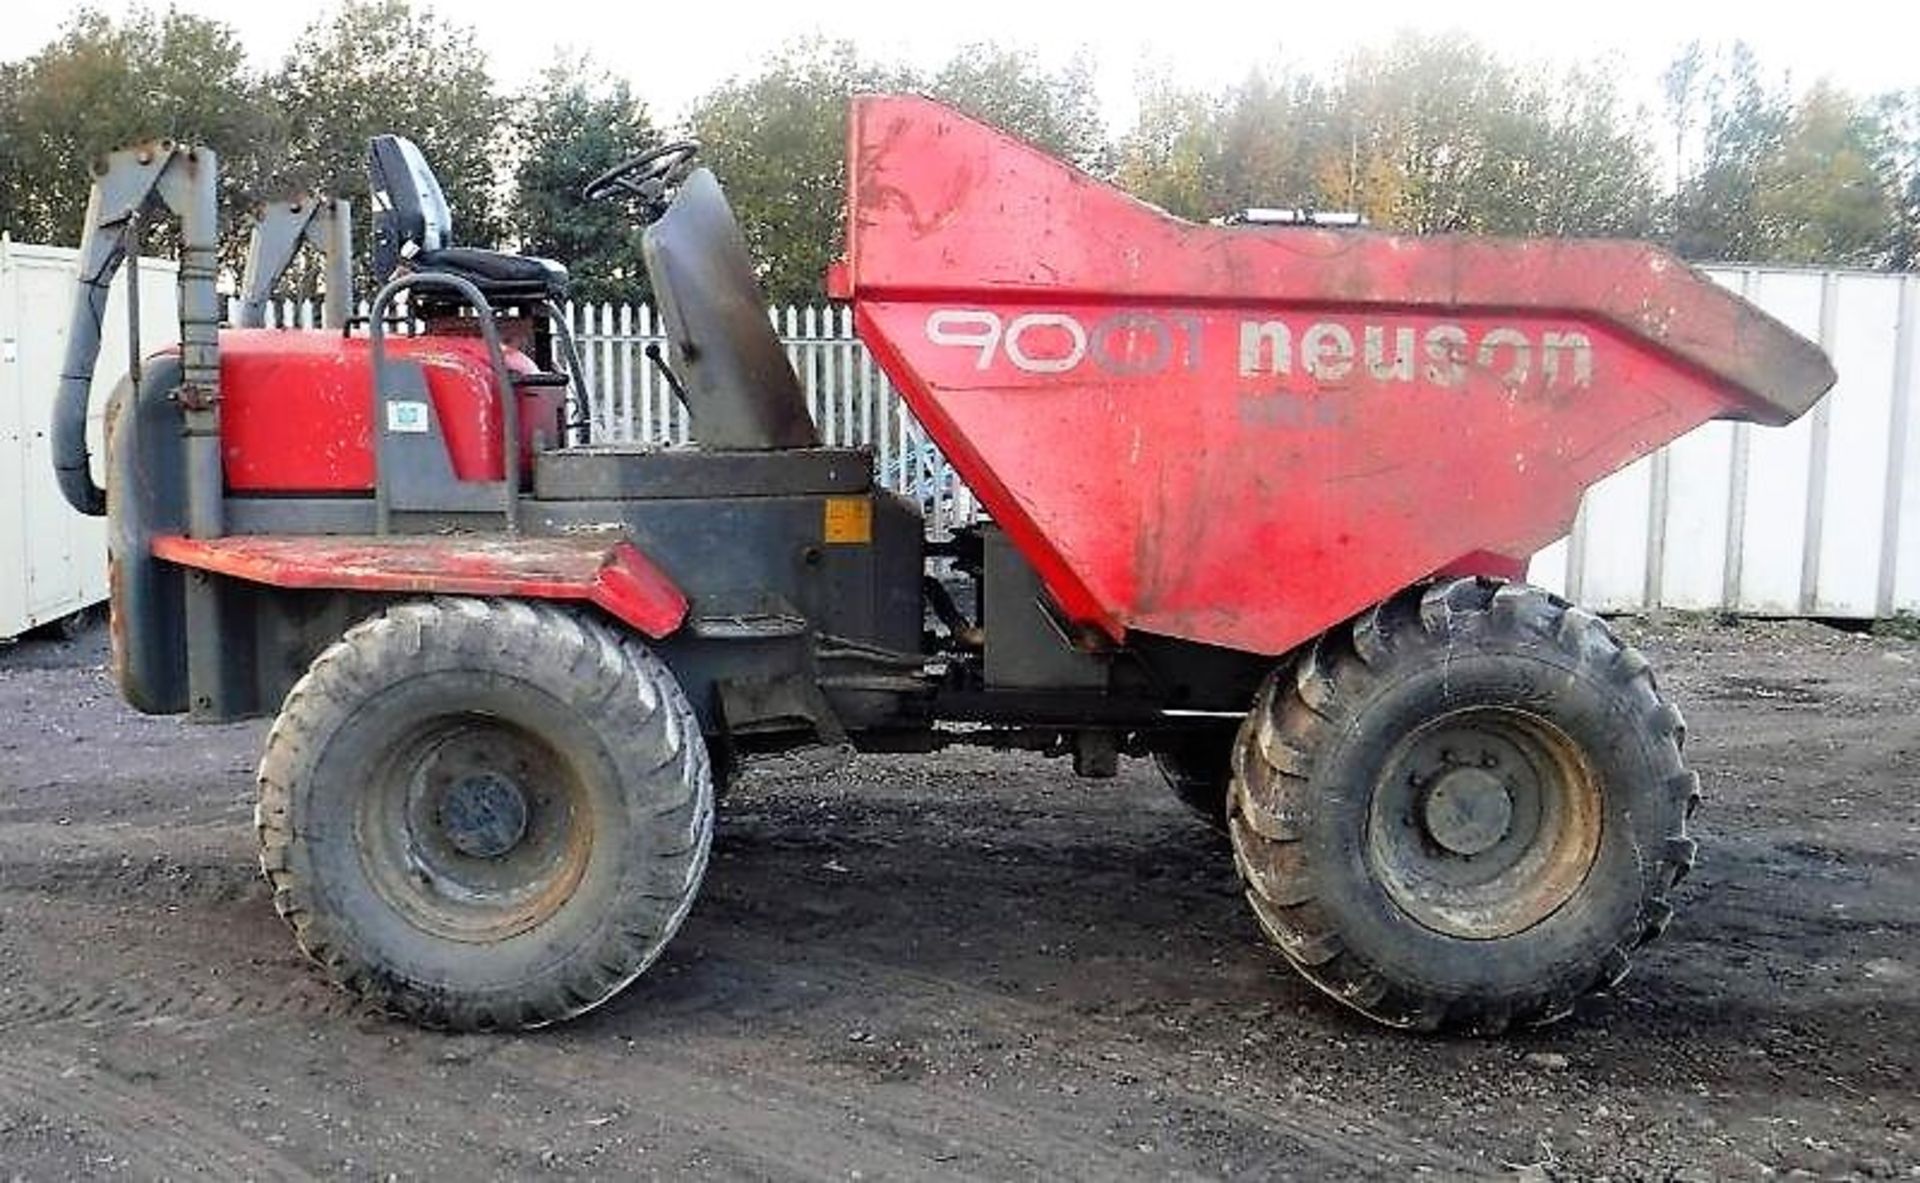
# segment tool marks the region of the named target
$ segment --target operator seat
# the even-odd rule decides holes
[[[417,146],[406,137],[385,133],[370,140],[369,174],[374,223],[374,283],[383,284],[402,268],[415,273],[437,273],[455,276],[473,283],[494,307],[544,301],[563,302],[568,291],[568,271],[554,260],[452,245],[451,215],[442,188]],[[415,298],[438,304],[447,300],[448,293],[420,291]]]

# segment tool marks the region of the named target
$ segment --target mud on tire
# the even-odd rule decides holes
[[[706,748],[689,705],[667,668],[644,647],[597,620],[542,603],[450,598],[399,604],[356,626],[320,656],[291,691],[269,737],[260,767],[256,820],[262,863],[278,910],[304,949],[339,985],[387,1010],[427,1025],[457,1029],[526,1028],[577,1015],[616,994],[651,963],[681,924],[703,873],[713,826],[713,794]]]
[[[1602,620],[1534,587],[1461,578],[1410,590],[1330,632],[1268,679],[1235,744],[1229,827],[1243,884],[1257,918],[1291,964],[1327,994],[1381,1022],[1400,1027],[1490,1032],[1560,1019],[1584,993],[1612,986],[1628,971],[1630,952],[1665,928],[1673,912],[1667,895],[1696,857],[1685,824],[1699,798],[1698,778],[1684,768],[1682,717],[1661,698],[1645,658],[1616,639]]]

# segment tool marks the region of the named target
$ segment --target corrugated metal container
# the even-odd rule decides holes
[[[1591,607],[1612,612],[1664,608],[1865,619],[1920,611],[1920,478],[1912,470],[1920,454],[1920,417],[1911,412],[1920,365],[1920,275],[1803,269],[1711,267],[1708,274],[1823,346],[1839,371],[1839,385],[1809,413],[1783,429],[1711,422],[1591,488],[1571,535],[1534,557],[1529,579]]]
[[[104,520],[84,517],[65,504],[53,479],[49,451],[50,412],[66,345],[67,321],[73,304],[77,251],[13,243],[0,235],[0,638],[8,638],[70,615],[108,598]],[[94,386],[90,426],[97,478],[101,451],[100,426],[106,400],[125,369],[128,350],[124,271],[115,284],[102,339],[101,361]],[[142,260],[140,282],[143,353],[178,340],[176,269],[171,261]]]

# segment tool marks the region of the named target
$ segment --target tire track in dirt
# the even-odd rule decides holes
[[[893,1120],[876,1129],[846,1121],[850,1107],[815,1083],[788,1079],[740,1060],[699,1057],[662,1043],[650,1043],[628,1055],[580,1044],[565,1048],[517,1042],[485,1057],[488,1063],[578,1101],[604,1104],[615,1100],[634,1115],[654,1118],[724,1154],[772,1176],[844,1180],[850,1170],[881,1174],[965,1178],[966,1172],[942,1163],[950,1139],[931,1147],[912,1125]],[[863,1096],[860,1109],[872,1112]]]
[[[1106,1139],[1081,1136],[1087,1113],[1030,1096],[1015,1108],[960,1080],[926,1075],[907,1087],[866,1082],[838,1093],[821,1081],[834,1067],[787,1069],[767,1060],[718,1062],[650,1047],[659,1056],[649,1069],[671,1073],[671,1088],[649,1082],[642,1105],[698,1136],[714,1136],[763,1169],[831,1174],[850,1155],[886,1165],[916,1147],[923,1171],[937,1168],[948,1156],[1035,1173],[1073,1164],[1107,1173],[1138,1170],[1142,1162]],[[1016,1041],[1031,1038],[1088,1080],[1123,1074],[1176,1098],[1179,1106],[1287,1137],[1318,1161],[1361,1171],[1422,1163],[1467,1171],[1479,1165],[1411,1140],[1393,1126],[1317,1096],[1276,1096],[1253,1101],[1213,1088],[1193,1088],[1112,1027],[932,974],[836,952],[834,964],[793,960],[793,950],[772,934],[737,925],[707,934],[738,967],[737,976],[803,977],[833,987],[809,1019],[838,1033],[866,1021],[949,1029],[955,1018]],[[77,1020],[110,1029],[161,1020],[222,1021],[245,1017],[341,1018],[365,1009],[317,984],[303,990],[267,980],[208,988],[133,977],[23,984],[0,994],[0,1030]],[[52,892],[65,900],[151,900],[156,875],[174,898],[229,900],[258,888],[252,868],[220,864],[148,866],[102,857],[11,868],[7,873],[20,890]],[[710,1109],[687,1099],[713,1092],[717,1082],[753,1090],[746,1103],[727,1107],[757,1116],[716,1132]],[[579,1097],[578,1083],[550,1066],[546,1054],[519,1050],[503,1062],[545,1086]],[[724,988],[711,998],[687,998],[667,1007],[696,1018],[731,1004]],[[632,1059],[574,1050],[620,1080],[634,1071]],[[889,1130],[885,1137],[871,1137],[848,1117]],[[817,1136],[824,1116],[838,1133],[823,1145]],[[920,1133],[931,1126],[943,1133],[931,1142]]]
[[[1063,1010],[960,983],[948,978],[841,954],[832,966],[811,961],[791,971],[839,983],[834,1000],[859,1000],[860,1014],[848,1014],[845,1021],[878,1018],[950,1027],[953,1015],[963,1015],[968,1026],[993,1027],[1017,1037],[1030,1037],[1045,1043],[1047,1054],[1067,1063],[1083,1078],[1093,1079],[1125,1073],[1150,1089],[1177,1096],[1184,1105],[1288,1136],[1325,1163],[1364,1171],[1403,1170],[1424,1165],[1451,1172],[1473,1172],[1486,1164],[1410,1138],[1404,1131],[1370,1113],[1307,1094],[1271,1098],[1271,1108],[1235,1097],[1217,1089],[1195,1090],[1141,1044],[1119,1038],[1122,1032]],[[779,953],[750,954],[744,960],[762,964],[782,964]],[[941,1083],[923,1081],[917,1086],[950,1093]],[[1070,1111],[1058,1114],[1067,1123],[1077,1119]],[[1140,1162],[1129,1157],[1124,1163],[1135,1170]],[[1037,1104],[1026,1112],[1037,1113],[1049,1107]],[[823,1008],[808,1017],[823,1020]]]
[[[915,1087],[902,1097],[880,1098],[868,1087],[836,1093],[819,1073],[770,1070],[748,1056],[704,1057],[662,1041],[637,1057],[577,1044],[563,1048],[554,1036],[505,1037],[485,1062],[582,1103],[600,1103],[615,1095],[637,1111],[659,1116],[696,1141],[704,1140],[764,1172],[841,1179],[850,1160],[883,1170],[909,1168],[918,1173],[967,1173],[946,1162],[1007,1163],[1011,1174],[1033,1173],[1069,1165],[1107,1175],[1140,1165],[1110,1145],[1038,1124],[1033,1114],[975,1096],[943,1097]],[[311,992],[265,981],[210,988],[129,978],[12,983],[0,996],[0,1035],[70,1025],[85,1026],[95,1038],[110,1038],[115,1031],[165,1022],[226,1025],[275,1019],[334,1020],[371,1017],[366,1007],[316,981]],[[420,1086],[415,1074],[383,1072],[377,1061],[355,1069],[362,1087],[384,1083],[402,1093]],[[724,990],[671,1010],[698,1023],[734,996]],[[1071,1130],[1085,1123],[1066,1113],[1057,1123]]]
[[[268,985],[261,988],[208,989],[183,985],[146,986],[139,977],[122,980],[49,983],[40,982],[10,983],[0,995],[0,1033],[69,1022],[95,1025],[104,1030],[116,1026],[135,1026],[162,1021],[205,1022],[283,1016],[305,1019],[348,1018],[361,1009],[353,1000],[336,993],[289,992]]]
[[[177,903],[229,903],[256,896],[264,903],[269,897],[256,865],[240,864],[222,854],[187,862],[174,853],[135,859],[118,855],[64,859],[13,860],[0,852],[0,893],[56,897],[79,904],[118,904],[131,900]]]
[[[808,1030],[846,1030],[876,1023],[951,1028],[956,1020],[1016,1043],[1032,1039],[1044,1056],[1069,1065],[1065,1074],[1093,1080],[1126,1074],[1145,1090],[1169,1094],[1177,1105],[1290,1139],[1320,1162],[1356,1171],[1409,1170],[1418,1163],[1457,1173],[1484,1170],[1486,1163],[1413,1138],[1375,1113],[1300,1089],[1249,1096],[1259,1085],[1244,1073],[1239,1095],[1211,1081],[1191,1085],[1161,1049],[1138,1042],[1134,1028],[1096,1021],[1044,1001],[1030,1001],[940,974],[863,955],[861,925],[852,925],[835,941],[830,961],[811,954],[766,903],[720,887],[714,903],[750,914],[751,921],[703,930],[707,953],[747,967],[774,966],[783,974],[834,986],[806,1019]],[[1123,890],[1139,881],[1138,852],[1099,845],[1066,851],[1032,839],[1019,827],[995,844],[1000,869],[979,871],[979,899],[1007,893],[1004,869],[1072,864],[1082,894],[1099,892],[1094,880],[1115,879]],[[798,856],[804,863],[842,853],[846,834],[822,834],[784,816],[735,822],[729,837],[732,870],[757,862],[762,875],[781,878],[781,861]],[[845,831],[865,832],[857,810],[837,819]],[[1071,929],[1098,918],[1074,918],[1060,922]],[[921,1086],[940,1090],[943,1082],[932,1079]]]
[[[115,1079],[111,1071],[53,1054],[49,1048],[14,1046],[0,1060],[0,1103],[34,1109],[56,1122],[74,1122],[86,1128],[149,1178],[168,1178],[195,1173],[216,1178],[263,1180],[301,1180],[313,1177],[220,1120],[160,1096],[157,1091]]]

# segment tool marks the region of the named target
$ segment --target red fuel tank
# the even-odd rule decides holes
[[[372,424],[373,390],[368,339],[317,330],[231,329],[220,332],[223,449],[228,490],[235,494],[332,494],[368,492],[373,486]],[[476,337],[435,335],[388,338],[390,356],[422,365],[456,476],[463,480],[498,481],[505,476],[499,396],[484,342]],[[522,472],[531,472],[531,444],[537,432],[557,439],[562,394],[554,388],[541,387],[521,396]],[[531,359],[509,348],[506,362],[516,374],[536,371]]]

